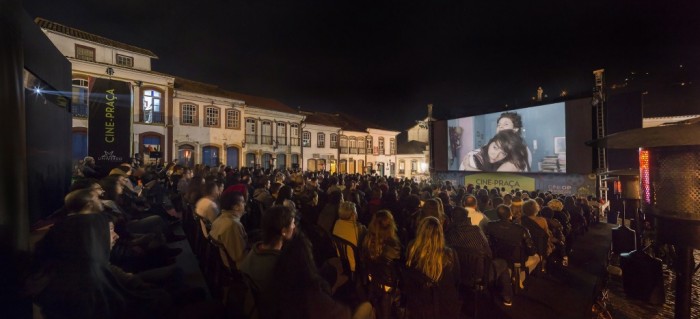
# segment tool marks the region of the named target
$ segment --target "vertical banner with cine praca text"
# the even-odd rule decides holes
[[[95,158],[98,171],[104,175],[121,163],[129,161],[130,155],[131,92],[129,83],[110,79],[95,78],[91,86],[89,106],[88,135],[88,154]]]

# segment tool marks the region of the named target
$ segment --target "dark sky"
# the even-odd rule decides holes
[[[538,86],[542,86],[548,95],[555,96],[563,89],[574,95],[589,93],[593,84],[592,70],[604,67],[610,83],[622,81],[631,73],[674,74],[663,79],[680,77],[689,82],[700,73],[700,7],[696,4],[681,5],[657,1],[364,1],[253,0],[241,1],[207,0],[188,1],[138,0],[107,1],[97,0],[24,0],[24,6],[32,17],[38,16],[116,40],[152,50],[160,58],[154,62],[154,70],[214,84],[233,91],[276,98],[292,107],[330,112],[339,111],[366,117],[393,129],[404,129],[426,114],[426,104],[434,103],[437,117],[452,117],[502,109],[506,103],[510,108],[528,106]],[[665,108],[661,113],[695,113],[699,110]],[[666,84],[648,84],[652,88]]]

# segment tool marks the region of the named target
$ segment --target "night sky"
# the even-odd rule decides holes
[[[214,0],[178,1],[24,0],[24,7],[33,18],[38,16],[105,37],[151,50],[160,58],[153,63],[154,70],[218,85],[228,90],[275,98],[292,107],[330,112],[339,111],[369,118],[389,128],[403,130],[426,115],[426,104],[434,103],[437,118],[446,118],[511,108],[528,106],[539,85],[552,98],[565,89],[571,97],[588,93],[593,86],[593,69],[605,68],[609,83],[633,82],[642,75],[646,75],[642,90],[654,91],[683,84],[683,91],[697,97],[699,83],[691,83],[700,73],[700,12],[698,4],[679,5],[658,1],[416,1],[315,1],[300,0],[268,1],[259,0],[235,1]],[[686,104],[645,109],[645,115],[664,115],[700,113],[700,103],[694,110]]]

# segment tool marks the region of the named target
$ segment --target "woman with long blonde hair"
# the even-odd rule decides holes
[[[365,267],[365,273],[363,279],[366,283],[368,294],[368,298],[376,310],[378,319],[383,319],[390,318],[392,301],[398,300],[397,288],[398,284],[401,253],[401,245],[397,235],[397,227],[391,212],[387,210],[379,210],[373,216],[368,229],[361,246],[361,260]]]
[[[409,245],[406,264],[407,269],[404,273],[404,289],[407,297],[406,304],[411,318],[457,318],[461,307],[461,303],[457,289],[460,271],[458,259],[452,249],[446,246],[441,222],[438,218],[430,216],[421,220],[415,240]]]
[[[397,233],[397,227],[392,214],[387,210],[379,210],[373,217],[370,223],[365,237],[362,244],[362,253],[363,259],[370,260],[378,260],[381,256],[388,260],[395,260],[401,258],[401,245]]]

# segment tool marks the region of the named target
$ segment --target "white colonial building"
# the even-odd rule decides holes
[[[72,62],[73,84],[72,112],[73,116],[73,159],[80,159],[87,155],[88,108],[88,98],[91,82],[97,78],[117,80],[129,83],[131,90],[131,115],[130,134],[131,154],[139,154],[146,163],[156,161],[155,156],[164,161],[175,160],[189,166],[200,163],[212,166],[222,164],[234,167],[249,166],[284,168],[298,166],[301,162],[300,126],[304,117],[295,110],[275,100],[223,90],[214,85],[189,80],[151,70],[151,59],[158,59],[153,52],[43,19],[38,17],[35,21],[54,44]]]
[[[306,117],[302,125],[302,156],[303,160],[301,169],[305,171],[311,171],[313,172],[322,171],[337,172],[337,161],[339,157],[339,150],[338,146],[341,127],[338,114],[334,114],[318,112],[310,112],[300,111]]]
[[[397,158],[398,168],[397,176],[417,179],[424,179],[429,178],[430,174],[429,167],[429,134],[428,119],[427,117],[421,121],[418,121],[416,125],[401,133],[398,137],[399,141]]]
[[[191,166],[195,163],[201,163],[212,166],[223,164],[233,167],[241,167],[242,146],[244,137],[242,126],[242,118],[245,107],[245,101],[232,97],[224,91],[213,85],[188,80],[176,77],[173,96],[174,102],[174,143],[173,148],[176,152],[175,157],[181,165]]]

